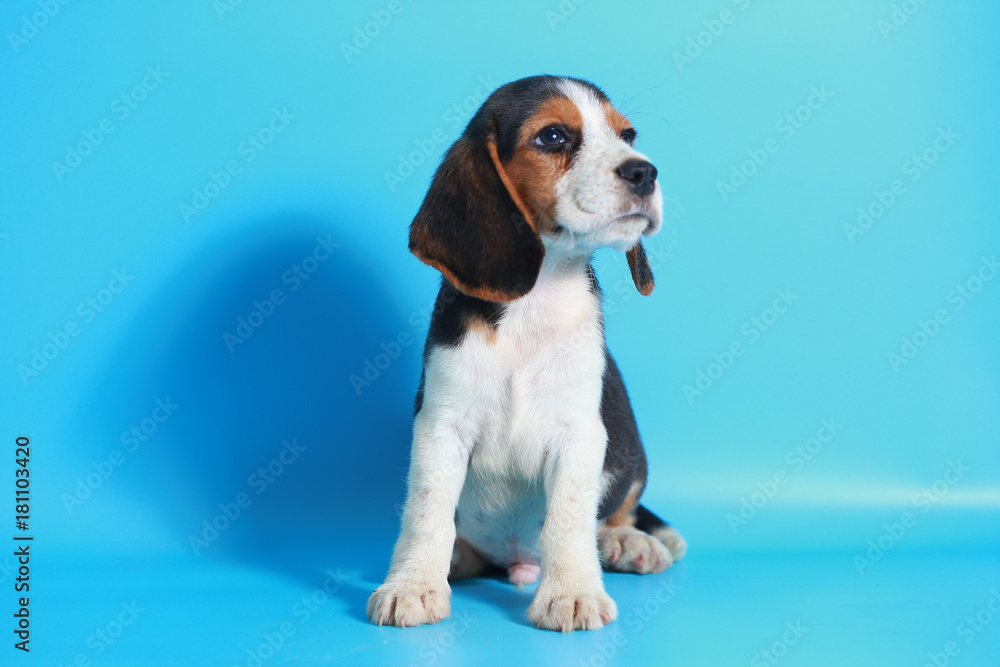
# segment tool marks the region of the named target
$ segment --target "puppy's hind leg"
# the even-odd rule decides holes
[[[452,557],[449,581],[487,575],[495,575],[501,573],[504,569],[491,563],[486,560],[464,540],[459,535],[456,539]],[[520,587],[536,582],[540,573],[540,568],[538,564],[523,562],[519,562],[508,566],[507,571],[510,582]]]
[[[598,530],[598,543],[602,564],[607,569],[622,572],[629,572],[641,574],[661,572],[672,565],[673,559],[664,544],[648,533],[636,527],[636,514],[641,485],[636,482],[621,507],[604,521]]]
[[[451,581],[483,575],[497,569],[485,560],[464,540],[460,536],[456,538],[451,561],[451,566],[448,578]]]
[[[686,542],[677,530],[654,514],[642,505],[637,505],[635,527],[652,535],[666,546],[675,562],[681,560],[685,555],[687,546]]]

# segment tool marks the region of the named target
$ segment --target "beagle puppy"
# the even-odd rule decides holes
[[[408,492],[389,574],[368,600],[367,612],[372,621],[404,627],[437,622],[450,615],[450,581],[503,567],[514,585],[539,583],[527,613],[537,627],[563,631],[599,628],[617,618],[616,605],[603,588],[602,569],[637,573],[661,572],[683,556],[687,546],[681,535],[639,503],[647,478],[646,458],[622,377],[605,344],[600,292],[591,263],[592,253],[601,246],[625,251],[636,289],[647,296],[655,284],[641,239],[661,228],[662,198],[655,167],[633,147],[637,132],[600,89],[588,82],[568,77],[536,76],[506,84],[491,94],[444,156],[410,229],[410,251],[443,274],[425,347],[423,374],[416,400]]]

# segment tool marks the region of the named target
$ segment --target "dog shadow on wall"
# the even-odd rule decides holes
[[[342,568],[374,581],[383,576],[398,526],[397,515],[403,496],[411,435],[414,394],[419,380],[424,331],[410,323],[410,312],[395,301],[377,264],[387,260],[365,256],[337,240],[338,221],[324,223],[275,217],[251,228],[234,229],[186,260],[134,321],[96,385],[83,414],[104,441],[118,443],[123,425],[136,423],[160,402],[159,416],[170,413],[116,477],[115,484],[158,514],[183,546],[202,557],[232,559],[279,570],[313,588],[323,584],[325,570]],[[342,589],[353,614],[363,614],[367,590]]]

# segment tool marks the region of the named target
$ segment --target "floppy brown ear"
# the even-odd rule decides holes
[[[647,296],[653,291],[654,285],[654,279],[645,249],[640,239],[627,253],[627,258],[633,280],[636,288],[642,295]]]
[[[436,172],[427,194],[410,228],[409,249],[421,260],[441,271],[448,281],[468,295],[496,302],[506,302],[524,295],[533,287],[541,267],[544,249],[535,224],[526,213],[518,194],[510,184],[499,160],[495,142],[490,135],[480,142],[466,133],[451,146]]]

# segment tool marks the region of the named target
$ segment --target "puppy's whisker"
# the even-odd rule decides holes
[[[640,92],[628,98],[619,105],[619,106],[623,108],[627,107],[628,103],[638,97],[658,88],[668,84],[670,82],[662,82],[662,83],[655,85]]]
[[[649,112],[637,111],[633,111],[632,114],[641,115],[648,115],[652,116],[661,120],[669,126],[673,127],[672,123],[671,123],[665,118],[657,114]]]

